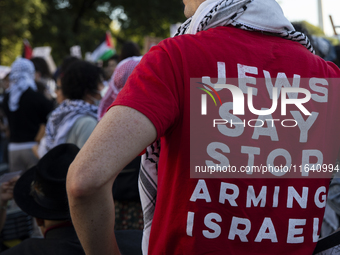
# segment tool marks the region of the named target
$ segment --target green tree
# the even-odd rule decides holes
[[[80,45],[83,53],[88,51],[92,52],[104,37],[106,31],[109,30],[112,19],[117,19],[121,25],[121,29],[119,33],[113,33],[116,39],[119,44],[133,37],[135,41],[141,43],[144,36],[148,35],[161,37],[165,37],[169,36],[169,24],[184,20],[183,9],[181,1],[175,0],[162,1],[156,0],[113,0],[109,1],[101,0],[41,0],[45,6],[46,11],[42,16],[42,24],[32,23],[29,24],[29,30],[32,35],[31,44],[35,46],[39,46],[48,45],[52,47],[52,54],[57,64],[68,54],[71,46],[76,45]]]
[[[185,20],[183,13],[183,6],[182,1],[174,0],[163,1],[155,0],[146,0],[142,1],[130,0],[117,0],[120,6],[124,11],[127,17],[126,19],[119,19],[122,23],[122,27],[125,33],[130,36],[131,35],[139,34],[140,35],[149,35],[161,37],[165,37],[169,36],[169,29],[170,25]]]
[[[80,45],[83,53],[89,51],[93,51],[103,38],[106,32],[110,27],[112,19],[116,19],[121,26],[120,32],[114,32],[118,46],[125,41],[132,39],[137,42],[142,46],[144,36],[168,37],[170,24],[185,20],[183,13],[183,6],[180,0],[169,0],[165,1],[153,0],[37,0],[0,0],[0,64],[10,65],[22,51],[22,42],[24,38],[28,39],[33,47],[42,46],[52,46],[52,54],[57,64],[68,54],[71,46],[76,45]]]
[[[30,24],[34,24],[38,26],[41,24],[41,14],[45,12],[45,8],[41,1],[42,0],[0,0],[0,64],[5,65],[10,65],[14,61],[17,56],[21,54],[23,38],[31,39],[31,34],[28,28]]]
[[[99,1],[91,0],[73,1],[51,0],[42,0],[46,7],[46,11],[42,16],[42,25],[31,23],[29,26],[29,30],[32,35],[31,45],[36,46],[52,46],[52,55],[57,63],[61,61],[65,55],[69,55],[69,48],[74,45],[79,45],[86,50],[93,49],[108,28],[111,21],[110,17],[101,13],[97,9]]]

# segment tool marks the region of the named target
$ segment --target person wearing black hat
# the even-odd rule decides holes
[[[45,254],[52,255],[56,254],[71,255],[85,254],[79,241],[71,221],[66,191],[66,177],[69,166],[77,154],[80,148],[73,144],[61,144],[49,151],[45,156],[41,158],[37,165],[26,171],[17,182],[13,192],[14,198],[18,206],[26,213],[36,218],[37,223],[44,234],[44,239],[36,238],[27,239],[18,245],[2,253],[4,255],[18,255]]]

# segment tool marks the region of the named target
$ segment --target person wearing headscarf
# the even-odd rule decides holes
[[[11,172],[23,170],[24,171],[36,164],[38,159],[34,155],[31,148],[37,143],[35,139],[38,133],[41,124],[45,124],[47,120],[47,116],[53,109],[53,103],[45,98],[42,94],[38,92],[34,81],[35,69],[33,64],[30,60],[19,58],[11,65],[11,72],[9,76],[10,85],[6,92],[4,99],[4,110],[9,122],[10,138],[10,142],[8,147],[9,159],[9,167]]]
[[[98,112],[98,119],[100,120],[104,115],[107,109],[112,103],[116,98],[119,92],[121,91],[125,84],[128,78],[131,74],[134,69],[138,64],[142,58],[141,56],[132,56],[134,57],[129,57],[120,62],[117,66],[108,85],[109,87],[107,91],[101,101],[99,105]]]

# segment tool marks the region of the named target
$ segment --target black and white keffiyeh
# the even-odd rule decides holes
[[[78,118],[84,116],[91,116],[96,119],[98,107],[94,105],[88,103],[82,100],[71,100],[67,99],[62,102],[52,113],[47,123],[45,133],[45,139],[46,137],[45,145],[46,151],[48,151],[57,145],[66,142],[67,136],[72,127],[75,123]]]
[[[298,42],[307,48],[310,52],[314,53],[314,50],[307,36],[300,32],[296,31],[290,22],[285,18],[282,10],[275,0],[205,0],[198,8],[193,16],[186,20],[179,28],[175,36],[186,34],[192,34],[219,26],[226,26],[231,25],[244,30],[253,31],[260,31],[268,33],[290,40]],[[149,238],[153,215],[155,208],[157,193],[158,164],[160,151],[160,141],[157,141],[147,148],[147,153],[142,156],[139,184],[140,195],[141,199],[144,217],[144,228],[142,244],[143,255],[147,255]]]
[[[29,88],[31,88],[35,91],[38,91],[34,80],[35,74],[35,69],[33,64],[30,60],[22,58],[17,58],[13,63],[11,67],[11,72],[9,76],[10,84],[9,88],[7,90],[9,93],[9,100],[8,102],[9,110],[13,112],[17,110],[19,106],[19,102],[22,94]]]
[[[198,8],[193,17],[188,18],[179,28],[175,36],[186,34],[195,34],[198,32],[219,26],[226,26],[231,25],[244,30],[266,32],[290,40],[298,42],[304,46],[310,51],[314,53],[314,50],[308,37],[304,34],[295,30],[293,26],[285,17],[281,8],[278,3],[274,0],[205,0]]]
[[[139,190],[143,213],[143,218],[144,224],[142,244],[142,250],[143,254],[147,254],[148,249],[149,239],[154,212],[156,203],[157,192],[158,174],[158,165],[160,149],[160,140],[158,140],[146,148],[146,153],[142,155],[141,160],[141,165],[139,177]]]

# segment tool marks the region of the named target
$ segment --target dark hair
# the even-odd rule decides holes
[[[140,53],[139,46],[135,43],[131,41],[127,41],[129,42],[124,43],[121,50],[121,54],[119,56],[119,62],[129,57],[138,56],[142,55]]]
[[[39,57],[34,57],[30,59],[31,61],[32,62],[33,62],[35,69],[36,72],[40,72],[41,73],[41,77],[47,78],[51,78],[52,76],[46,61],[43,58]]]
[[[79,58],[71,56],[66,56],[63,60],[62,64],[59,66],[53,77],[55,81],[56,81],[59,76],[63,74],[70,64],[78,60],[79,60]]]
[[[61,73],[65,72],[70,65],[74,62],[81,59],[78,58],[73,56],[66,56],[63,60],[62,65],[61,63],[60,69]]]
[[[94,93],[98,90],[98,85],[102,80],[102,69],[88,62],[81,60],[77,60],[72,62],[65,71],[63,76],[61,78],[61,86],[62,92],[65,97],[69,99],[83,99],[87,93]]]

